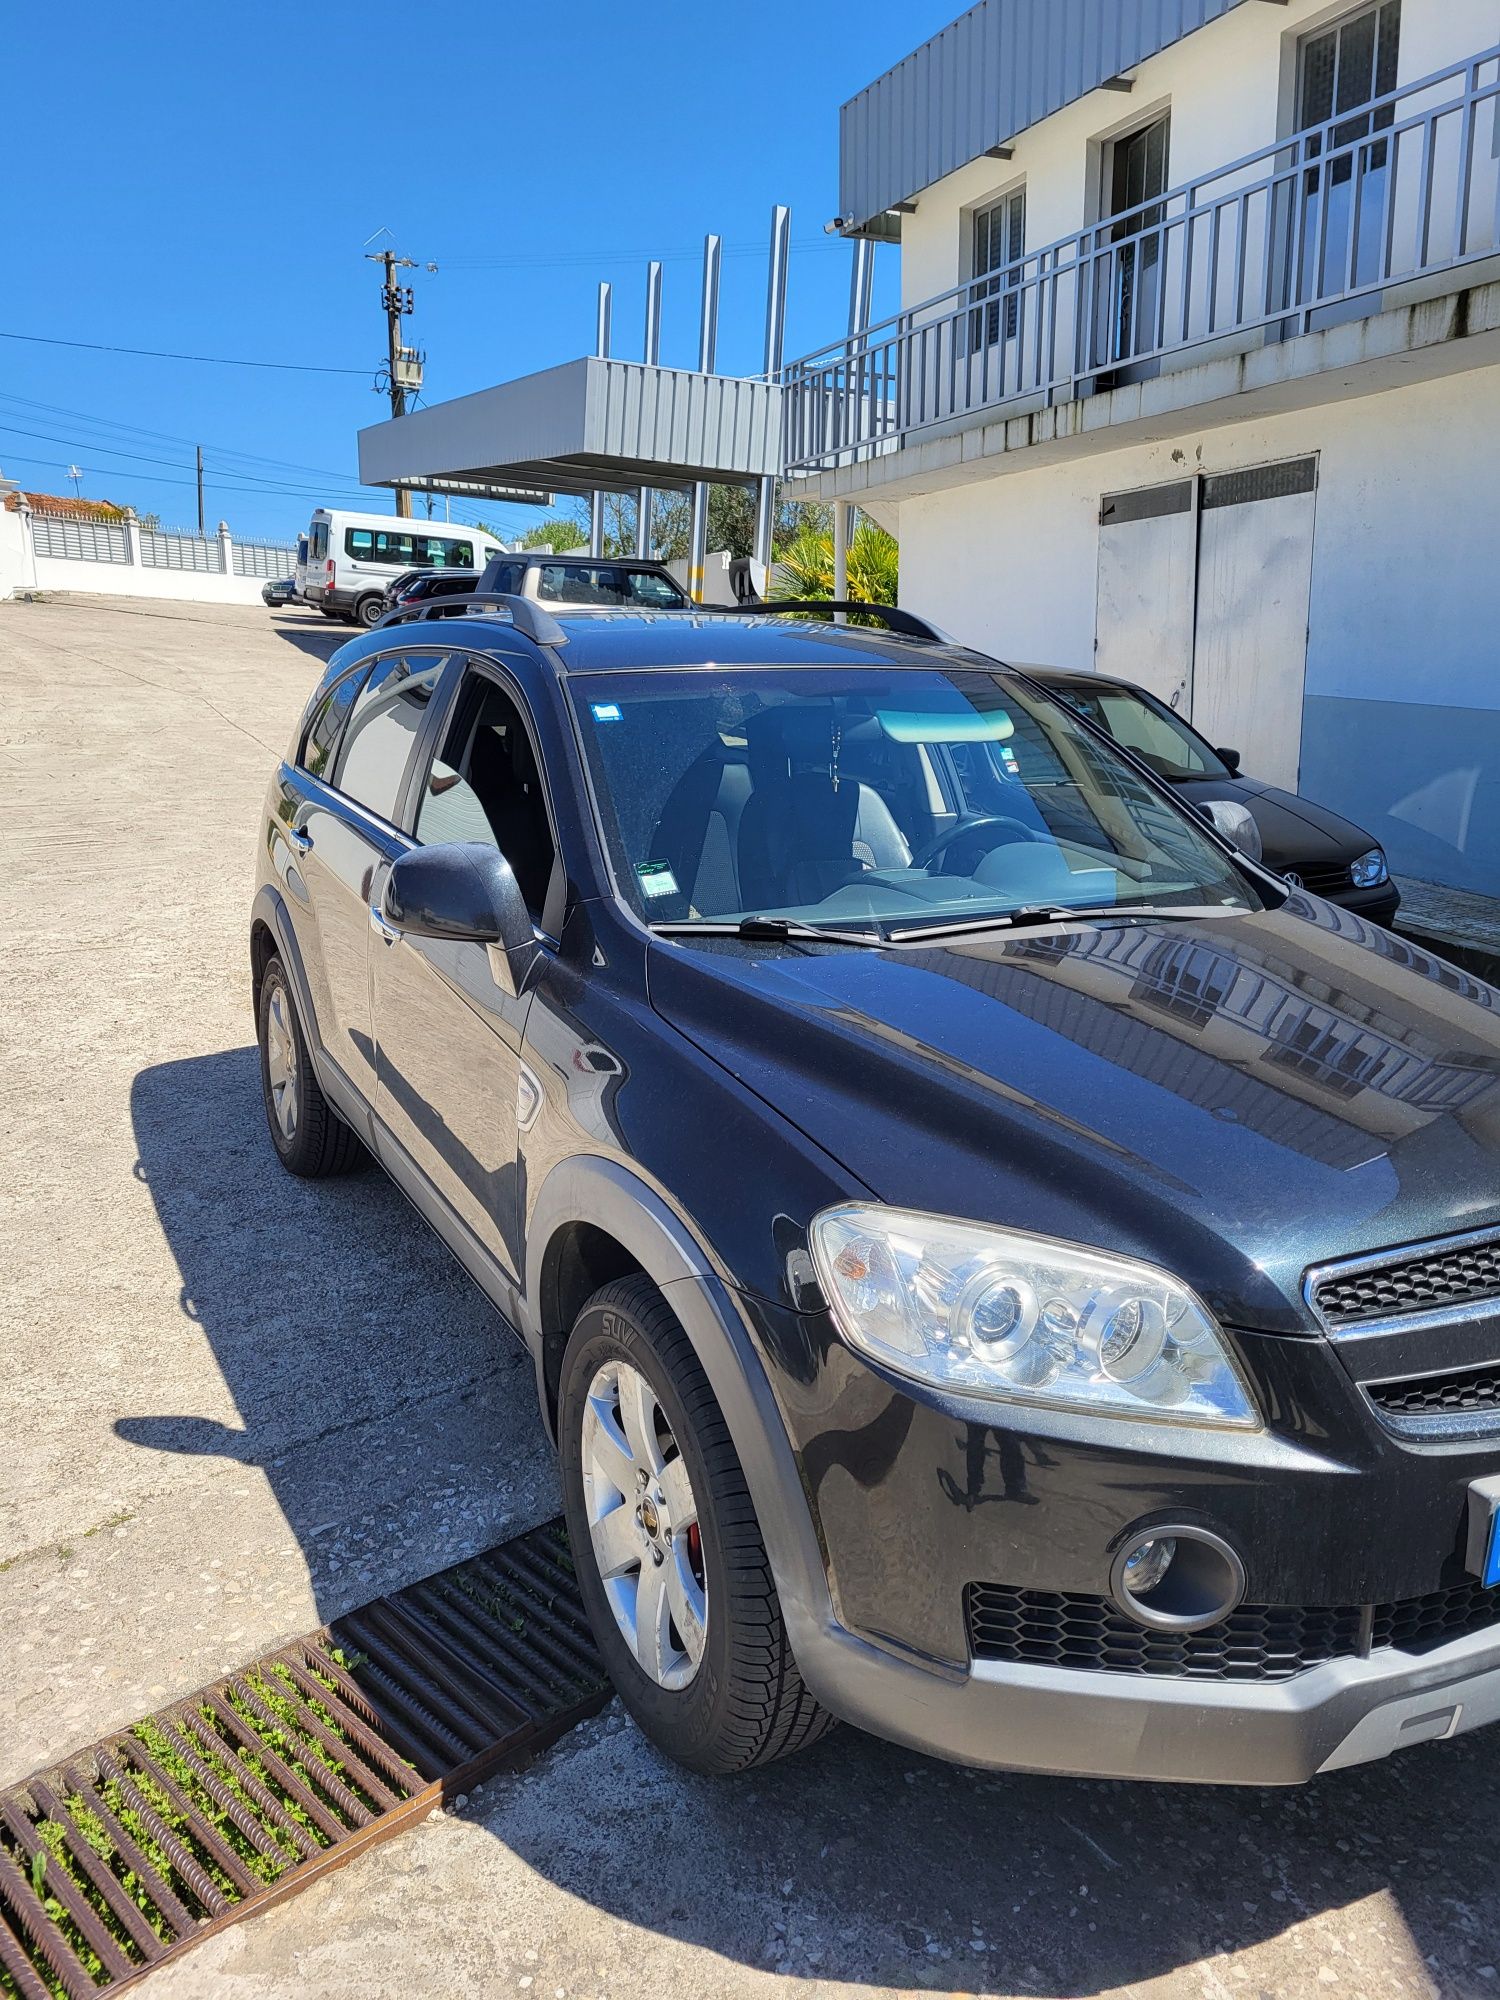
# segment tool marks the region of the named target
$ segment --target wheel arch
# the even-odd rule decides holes
[[[546,1178],[532,1211],[527,1243],[526,1304],[532,1327],[542,1409],[554,1436],[561,1361],[577,1310],[593,1292],[614,1278],[639,1270],[661,1288],[695,1351],[735,1444],[791,1629],[830,1624],[832,1608],[822,1556],[792,1446],[771,1385],[735,1294],[691,1229],[654,1188],[619,1161],[589,1156],[560,1163]]]

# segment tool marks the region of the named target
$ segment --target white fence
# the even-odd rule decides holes
[[[52,590],[230,603],[259,602],[262,582],[292,574],[296,549],[290,544],[236,541],[222,522],[213,536],[143,525],[129,514],[120,522],[83,520],[67,515],[50,515],[24,507],[6,518],[7,533],[0,533],[0,598],[29,589]]]

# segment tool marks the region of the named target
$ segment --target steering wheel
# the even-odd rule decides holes
[[[991,827],[1003,828],[1018,842],[1035,843],[1042,837],[1036,831],[1013,817],[994,813],[982,813],[965,818],[941,832],[919,852],[913,855],[911,866],[924,869],[947,852],[949,848],[969,835]],[[1012,844],[997,841],[996,845]]]

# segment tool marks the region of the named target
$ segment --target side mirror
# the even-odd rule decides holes
[[[489,946],[491,964],[499,983],[514,994],[521,986],[537,952],[533,923],[509,863],[497,849],[483,842],[441,844],[412,850],[393,863],[378,909],[372,913],[376,929],[391,942],[402,934],[435,939],[472,942]]]
[[[1214,752],[1232,775],[1239,775],[1241,756],[1237,749],[1217,747]]]

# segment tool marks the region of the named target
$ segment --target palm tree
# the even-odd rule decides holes
[[[771,594],[774,598],[794,600],[831,600],[834,592],[834,552],[831,532],[811,522],[801,525],[780,552]],[[895,537],[862,515],[849,541],[847,556],[847,599],[872,604],[895,605],[898,597],[899,551]]]

